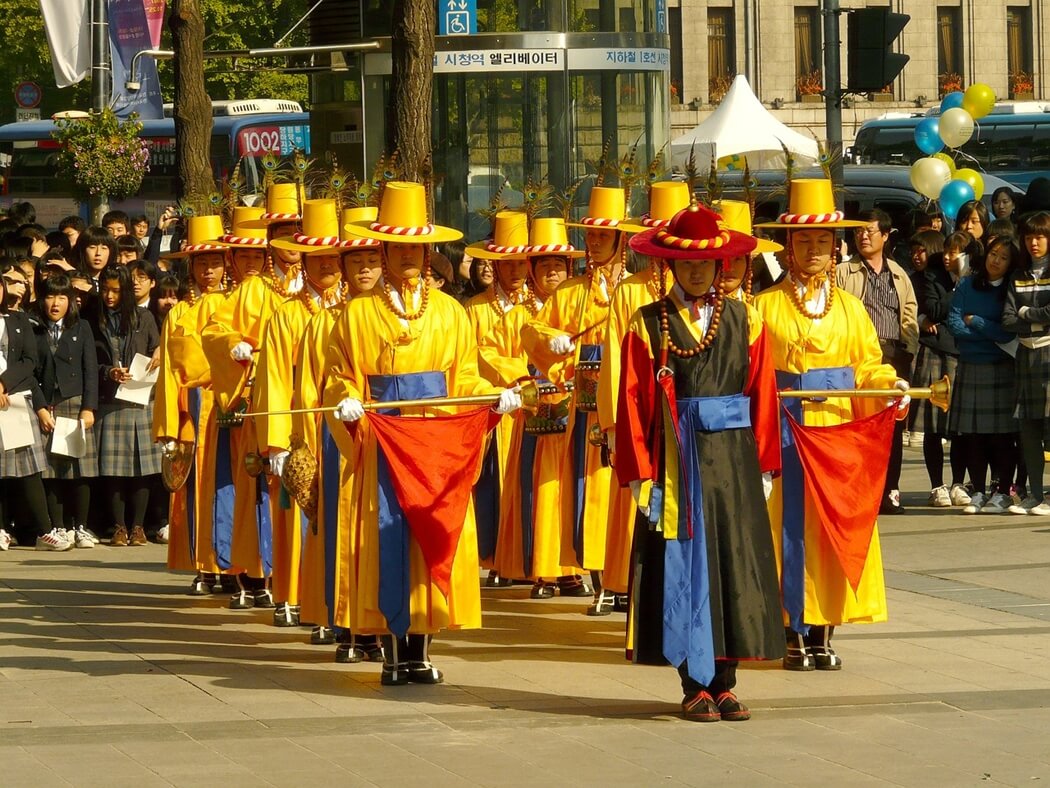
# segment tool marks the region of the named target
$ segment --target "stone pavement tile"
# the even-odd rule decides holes
[[[409,744],[408,750],[380,735],[367,735],[347,737],[320,737],[297,741],[304,749],[308,749],[345,770],[378,786],[420,786],[469,786],[470,782],[416,754],[411,748],[413,741],[426,739],[424,735],[418,734],[411,736],[393,737]]]
[[[23,749],[42,764],[60,777],[77,786],[158,786],[169,785],[152,771],[110,745],[112,738],[100,732],[94,744],[27,745]]]
[[[220,775],[239,768],[233,761],[186,735],[174,733],[158,739],[153,729],[144,728],[139,736],[127,737],[111,742],[115,748],[131,759],[165,778],[194,773]]]

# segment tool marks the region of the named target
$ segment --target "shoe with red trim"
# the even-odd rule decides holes
[[[721,720],[728,721],[745,721],[751,719],[751,713],[747,706],[738,700],[734,693],[729,690],[720,694],[717,699],[716,704]]]
[[[682,702],[683,715],[686,720],[700,722],[715,722],[720,720],[722,716],[718,706],[710,694],[705,690],[701,690],[695,694],[687,697]]]

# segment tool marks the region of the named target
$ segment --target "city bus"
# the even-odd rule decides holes
[[[1025,190],[1032,179],[1050,170],[1050,105],[1039,102],[1021,102],[1014,104],[997,106],[990,115],[978,120],[972,139],[962,147],[958,166],[970,166],[982,172],[995,175]],[[847,159],[857,164],[882,164],[909,165],[924,155],[914,143],[914,128],[924,117],[939,115],[939,107],[925,113],[907,114],[892,113],[862,124]]]
[[[262,178],[260,159],[267,151],[287,156],[297,149],[311,153],[309,115],[295,102],[272,100],[214,102],[210,158],[216,180],[226,177],[237,162],[242,160],[247,194],[260,193]],[[5,161],[2,205],[6,207],[13,201],[27,200],[35,205],[40,223],[53,228],[65,216],[76,213],[87,219],[89,206],[77,202],[70,182],[58,177],[56,164],[59,146],[51,137],[55,122],[43,120],[0,125],[0,161]],[[150,149],[150,168],[137,195],[122,201],[112,201],[111,206],[132,214],[145,213],[152,224],[166,207],[175,203],[176,175],[174,118],[170,117],[144,121],[140,135]]]

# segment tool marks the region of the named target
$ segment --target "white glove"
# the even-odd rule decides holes
[[[651,508],[647,505],[641,505],[640,503],[642,492],[643,480],[631,480],[629,485],[632,495],[637,506],[642,515],[648,517]]]
[[[768,501],[773,489],[773,477],[772,472],[762,472],[762,485],[764,497]]]
[[[520,392],[520,387],[517,386],[505,389],[501,392],[499,402],[494,408],[495,412],[502,415],[514,412],[522,407],[523,401]]]
[[[562,334],[552,338],[549,342],[549,348],[552,353],[559,355],[567,355],[571,353],[575,350],[575,345],[569,335]]]
[[[279,451],[270,455],[269,460],[270,473],[273,477],[282,478],[285,464],[290,455],[290,451]]]
[[[230,355],[232,359],[239,362],[248,361],[251,359],[253,348],[249,343],[242,341],[234,346],[230,351]]]
[[[610,454],[615,454],[616,450],[616,440],[615,429],[611,429],[604,433],[606,438],[606,445]]]
[[[897,409],[901,412],[905,411],[908,407],[911,401],[911,397],[906,394],[897,402]],[[902,379],[899,379],[895,382],[894,387],[902,392],[907,392],[910,388],[910,384],[906,381]]]
[[[345,422],[355,422],[359,420],[363,417],[365,412],[361,401],[355,398],[346,398],[341,401],[336,408],[335,413],[336,418]]]
[[[166,454],[172,454],[176,451],[178,443],[174,440],[169,440],[164,442],[163,442],[161,447],[163,452]]]

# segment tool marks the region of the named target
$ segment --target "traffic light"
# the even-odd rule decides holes
[[[848,26],[847,83],[849,92],[858,93],[879,91],[897,77],[909,60],[907,55],[894,52],[891,47],[910,19],[910,15],[891,12],[885,7],[856,9],[848,14]]]

